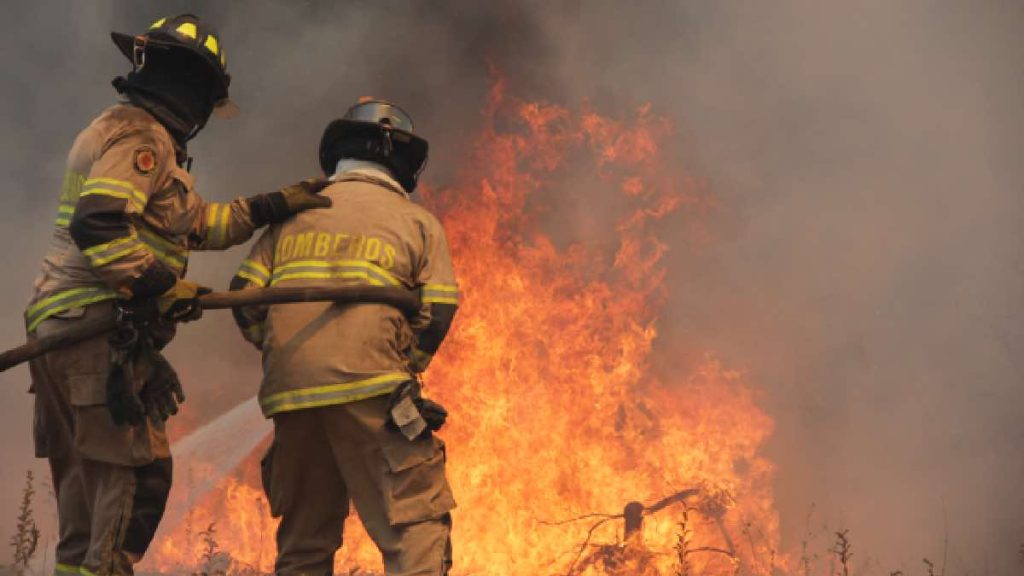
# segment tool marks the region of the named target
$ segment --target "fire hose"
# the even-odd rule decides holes
[[[370,303],[393,306],[408,315],[415,314],[420,308],[419,293],[401,288],[362,286],[342,286],[338,287],[281,287],[259,288],[227,292],[215,292],[199,296],[198,300],[204,310],[228,309],[246,306],[310,302],[333,302],[339,304]],[[30,340],[24,344],[0,353],[0,372],[43,355],[50,351],[79,343],[114,330],[116,325],[114,315],[91,321],[83,321],[60,333]]]

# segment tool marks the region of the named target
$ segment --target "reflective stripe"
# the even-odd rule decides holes
[[[260,322],[244,329],[245,334],[250,342],[258,342],[262,343],[264,339],[264,324]]]
[[[68,227],[75,210],[75,204],[61,204],[58,208],[58,215],[55,222],[57,226]]]
[[[454,285],[432,284],[427,284],[422,287],[421,296],[422,303],[442,303],[458,305],[458,288]]]
[[[260,287],[265,287],[270,280],[271,275],[268,269],[260,263],[250,259],[246,259],[242,263],[236,275]]]
[[[236,276],[245,280],[256,286],[261,288],[266,286],[266,280],[260,277],[253,275],[249,270],[241,269],[236,272]]]
[[[81,197],[92,195],[102,195],[127,200],[135,205],[141,213],[147,204],[147,197],[130,182],[109,178],[99,177],[85,180],[80,196]]]
[[[297,279],[330,279],[334,278],[355,279],[362,279],[373,285],[384,286],[382,285],[401,286],[399,280],[382,268],[366,261],[358,260],[343,260],[331,261],[303,260],[288,263],[275,269],[272,276],[271,286],[284,280]]]
[[[89,570],[83,566],[84,567],[80,567],[79,572],[80,576],[97,576],[97,574]]]
[[[400,383],[409,379],[409,375],[404,373],[389,373],[361,380],[345,383],[276,393],[259,400],[264,413],[268,417],[281,412],[331,405],[348,403],[392,392]]]
[[[208,243],[212,245],[216,242],[216,224],[219,208],[219,204],[212,203],[207,206],[206,227],[206,236]]]
[[[91,286],[67,290],[41,300],[31,305],[26,312],[27,331],[32,331],[45,319],[56,314],[72,308],[81,307],[104,300],[118,298],[119,294],[111,289],[100,287]]]
[[[90,247],[81,252],[88,257],[92,266],[97,267],[105,265],[139,250],[145,250],[145,245],[139,241],[134,234],[127,237],[118,238],[109,242]]]
[[[57,218],[55,223],[57,226],[68,227],[80,194],[85,180],[84,176],[73,171],[67,169],[63,179]]]
[[[62,563],[57,563],[54,572],[55,576],[64,576],[71,575],[78,576],[82,574],[81,567]]]
[[[159,260],[171,267],[176,272],[180,273],[185,267],[188,261],[189,250],[174,243],[155,232],[145,227],[138,227],[140,238]]]
[[[229,205],[218,203],[212,203],[208,205],[207,216],[207,228],[206,235],[208,244],[212,247],[223,247],[226,241],[228,234],[228,223],[231,210]]]

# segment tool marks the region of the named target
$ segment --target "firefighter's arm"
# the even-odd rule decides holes
[[[97,276],[111,288],[126,296],[148,297],[162,294],[175,284],[178,276],[168,267],[159,261],[139,238],[132,219],[143,212],[151,194],[160,188],[168,178],[168,158],[173,158],[173,153],[167,149],[168,144],[152,131],[130,133],[114,141],[94,163],[84,183],[69,225],[70,235],[77,246],[87,258]]]
[[[329,182],[325,180],[306,180],[267,194],[261,194],[246,198],[239,198],[230,203],[208,203],[195,196],[202,204],[189,236],[191,248],[198,250],[220,250],[247,241],[255,230],[269,224],[279,223],[296,213],[312,208],[329,207],[331,203],[329,198],[318,194]]]
[[[448,332],[458,307],[458,289],[446,238],[441,224],[431,217],[424,231],[425,246],[416,277],[416,283],[421,292],[422,307],[412,326],[416,336],[415,341],[410,352],[410,367],[415,372],[421,372],[425,370],[436,353]]]
[[[272,277],[273,251],[276,241],[276,230],[268,227],[254,245],[249,255],[241,264],[230,283],[230,290],[241,290],[253,288],[263,288],[269,286]],[[262,349],[264,334],[264,326],[269,306],[248,306],[232,310],[235,321],[242,333],[244,338],[258,348]]]

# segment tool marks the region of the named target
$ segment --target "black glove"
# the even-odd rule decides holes
[[[152,423],[157,424],[165,421],[171,416],[178,413],[180,404],[185,401],[185,396],[177,373],[161,353],[154,350],[150,359],[150,374],[140,393],[140,398],[146,414]]]
[[[291,216],[302,211],[309,209],[330,207],[332,203],[331,198],[318,194],[325,188],[330,185],[332,181],[321,179],[307,179],[295,184],[286,186],[275,192],[254,196],[249,199],[251,218],[254,224],[258,227],[282,222]]]
[[[448,414],[447,410],[440,404],[426,398],[422,398],[419,407],[421,413],[428,427],[432,431],[438,431],[443,427],[446,421]]]
[[[133,426],[143,423],[144,408],[135,390],[135,375],[134,366],[139,343],[139,333],[131,324],[119,326],[110,336],[111,365],[106,384],[106,404],[116,426],[126,424]]]
[[[417,380],[410,380],[398,386],[392,393],[389,399],[388,410],[388,424],[397,429],[410,440],[414,439],[428,433],[441,429],[445,423],[448,413],[446,409],[438,403],[422,397],[421,386]]]

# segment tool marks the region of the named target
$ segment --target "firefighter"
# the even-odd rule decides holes
[[[118,328],[113,337],[103,336],[41,356],[30,364],[35,404],[36,455],[48,458],[58,503],[59,529],[56,574],[130,575],[150,543],[162,515],[171,484],[171,459],[163,422],[184,399],[177,376],[159,351],[174,335],[173,321],[198,317],[197,295],[207,290],[184,276],[190,250],[220,250],[247,240],[256,228],[279,221],[300,210],[328,206],[331,200],[315,194],[324,184],[310,181],[229,203],[207,203],[194,192],[186,146],[214,113],[231,111],[224,45],[212,29],[191,14],[158,20],[141,35],[111,34],[116,45],[132,64],[132,71],[112,83],[125,100],[105,110],[79,134],[70,151],[52,239],[25,316],[30,339],[58,335],[86,322],[115,315]]]
[[[387,305],[310,303],[243,308],[234,314],[245,338],[262,350],[264,375],[258,398],[265,416],[274,420],[275,437],[263,463],[264,484],[273,515],[282,517],[277,534],[277,575],[331,574],[350,500],[383,558],[386,575],[446,575],[451,564],[450,511],[455,505],[446,476],[444,443],[434,433],[444,422],[446,411],[421,395],[418,375],[426,368],[448,331],[458,305],[458,292],[444,232],[438,220],[409,197],[427,158],[427,142],[415,134],[409,116],[397,106],[379,100],[363,100],[326,128],[320,147],[320,164],[333,183],[322,192],[334,201],[333,208],[301,214],[265,231],[233,279],[231,289],[274,286],[372,285],[420,289],[422,308],[412,319]]]

